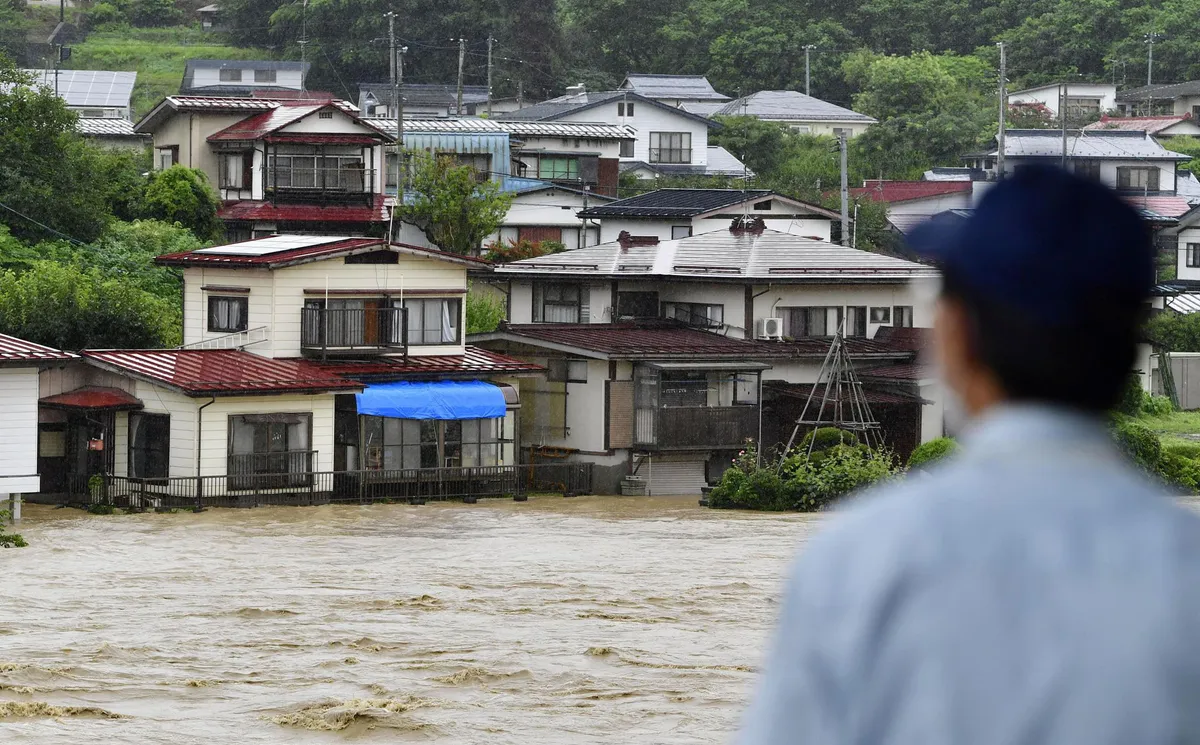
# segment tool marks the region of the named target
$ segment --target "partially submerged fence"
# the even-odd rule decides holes
[[[173,508],[246,507],[265,505],[302,505],[340,503],[407,502],[434,500],[473,500],[481,498],[512,498],[540,492],[574,495],[591,493],[592,464],[586,462],[498,466],[429,468],[338,472],[299,472],[164,478],[139,478],[112,476],[73,481],[64,496],[66,502],[105,503],[119,507],[152,509]]]

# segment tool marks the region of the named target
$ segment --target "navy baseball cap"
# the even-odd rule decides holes
[[[974,211],[966,219],[946,212],[915,228],[906,242],[916,254],[938,265],[964,289],[1053,325],[1068,325],[1089,320],[1085,316],[1098,300],[1135,304],[1148,297],[1155,283],[1154,249],[1149,228],[1134,208],[1107,187],[1056,167],[1032,165],[1020,168],[988,190]]]

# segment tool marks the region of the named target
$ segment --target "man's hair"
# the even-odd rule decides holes
[[[1073,315],[1076,320],[1056,325],[1036,318],[1021,308],[994,301],[969,288],[952,271],[943,274],[942,296],[957,302],[967,314],[970,353],[995,375],[1007,395],[1013,399],[1052,403],[1097,413],[1112,409],[1119,400],[1135,359],[1147,308],[1141,298],[1105,296],[1099,293],[1085,299]]]

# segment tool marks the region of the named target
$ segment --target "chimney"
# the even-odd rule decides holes
[[[627,231],[621,231],[617,239],[623,250],[633,247],[641,247],[654,246],[658,244],[659,240],[657,236],[636,236],[632,235]]]

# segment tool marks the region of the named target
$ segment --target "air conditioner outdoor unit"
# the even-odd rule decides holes
[[[756,338],[760,339],[777,340],[782,340],[783,333],[782,331],[783,319],[775,317],[757,319],[756,324]]]

